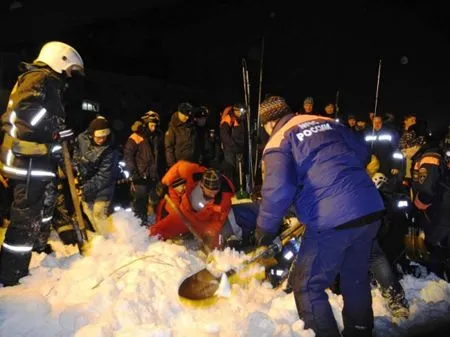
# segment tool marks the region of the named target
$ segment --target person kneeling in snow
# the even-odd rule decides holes
[[[182,178],[178,178],[168,187],[167,192],[169,197],[175,205],[179,208],[181,201],[182,197],[185,193],[186,187],[186,180]],[[155,217],[156,222],[160,221],[168,215],[176,212],[167,202],[164,198],[158,204],[156,208],[156,215],[155,213],[156,219]]]
[[[231,199],[234,193],[234,186],[228,178],[213,169],[207,168],[197,164],[185,161],[179,161],[170,168],[151,195],[151,200],[155,203],[160,201],[168,191],[168,186],[171,186],[178,178],[186,179],[185,192],[180,199],[179,204],[175,204],[196,232],[211,249],[221,247],[221,233],[230,211],[231,207]],[[158,236],[163,239],[169,239],[181,234],[188,233],[189,230],[177,212],[169,212],[166,216],[158,221],[148,229],[150,236]]]

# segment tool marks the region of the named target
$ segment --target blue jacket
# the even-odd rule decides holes
[[[369,157],[367,146],[347,127],[331,119],[314,115],[286,115],[278,122],[264,150],[263,156],[264,176],[262,191],[262,202],[257,221],[257,228],[266,233],[277,234],[282,219],[289,207],[293,205],[300,220],[313,230],[324,230],[353,222],[384,210],[383,202],[377,190],[364,169]]]
[[[112,134],[110,135],[107,142],[100,146],[94,144],[88,130],[78,135],[73,154],[73,161],[78,170],[82,183],[83,200],[89,202],[101,200],[108,201],[112,199],[118,175],[118,153],[111,143]]]

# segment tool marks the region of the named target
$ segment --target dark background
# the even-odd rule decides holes
[[[180,90],[169,98],[149,94],[148,108],[156,102],[156,107],[167,119],[180,101],[189,100],[196,104],[207,104],[212,108],[214,117],[226,105],[243,100],[241,61],[245,57],[249,66],[252,105],[255,112],[258,99],[259,66],[262,36],[265,42],[262,95],[269,93],[285,96],[294,110],[300,110],[305,96],[313,96],[316,102],[315,111],[322,112],[324,105],[335,100],[336,91],[340,93],[339,105],[342,112],[365,116],[374,109],[378,62],[382,60],[378,113],[395,113],[399,122],[405,113],[413,112],[428,120],[434,129],[444,129],[450,122],[447,100],[450,87],[449,74],[449,32],[448,7],[444,1],[393,0],[389,1],[237,1],[225,0],[193,1],[169,0],[154,1],[134,0],[113,2],[80,0],[69,2],[46,0],[37,1],[22,0],[19,8],[12,8],[11,1],[2,1],[0,51],[17,55],[22,60],[33,61],[43,43],[52,40],[61,40],[74,46],[82,54],[88,72],[84,84],[74,84],[80,97],[95,97],[100,86],[89,77],[97,71],[125,75],[133,79],[137,76],[158,80],[165,85],[178,85],[196,91],[195,95]],[[111,93],[110,97],[102,97],[101,104],[112,110],[121,103],[120,115],[129,122],[145,111],[145,101],[137,108],[129,102],[117,102],[117,95]],[[3,61],[2,86],[9,91],[17,75],[16,67]]]

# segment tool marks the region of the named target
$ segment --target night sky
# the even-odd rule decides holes
[[[84,59],[87,69],[96,69],[132,75],[144,75],[198,88],[215,97],[223,106],[243,100],[241,69],[241,59],[246,58],[249,67],[253,104],[257,102],[261,43],[263,36],[265,41],[262,95],[269,93],[285,96],[294,110],[300,109],[305,96],[314,96],[316,103],[315,110],[321,112],[325,103],[335,100],[336,90],[340,93],[340,108],[343,113],[365,115],[374,108],[378,61],[382,60],[378,113],[394,112],[400,121],[402,114],[414,112],[427,119],[434,125],[443,125],[442,120],[450,121],[446,103],[450,86],[449,77],[449,30],[448,9],[444,2],[420,1],[290,1],[196,1],[194,5],[185,1],[124,1],[114,6],[105,2],[96,2],[95,8],[90,7],[94,1],[79,0],[75,9],[67,9],[70,4],[53,1],[39,1],[39,6],[24,0],[22,8],[13,11],[3,8],[1,29],[4,35],[8,31],[7,27],[14,27],[0,43],[1,51],[18,52],[28,61],[33,59],[44,42],[55,39],[65,41],[76,47]]]

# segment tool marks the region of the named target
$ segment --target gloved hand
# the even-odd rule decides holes
[[[159,203],[164,196],[164,195],[168,193],[168,186],[160,182],[159,182],[154,189],[151,190],[149,194],[149,200],[151,204],[155,206],[156,205]]]

